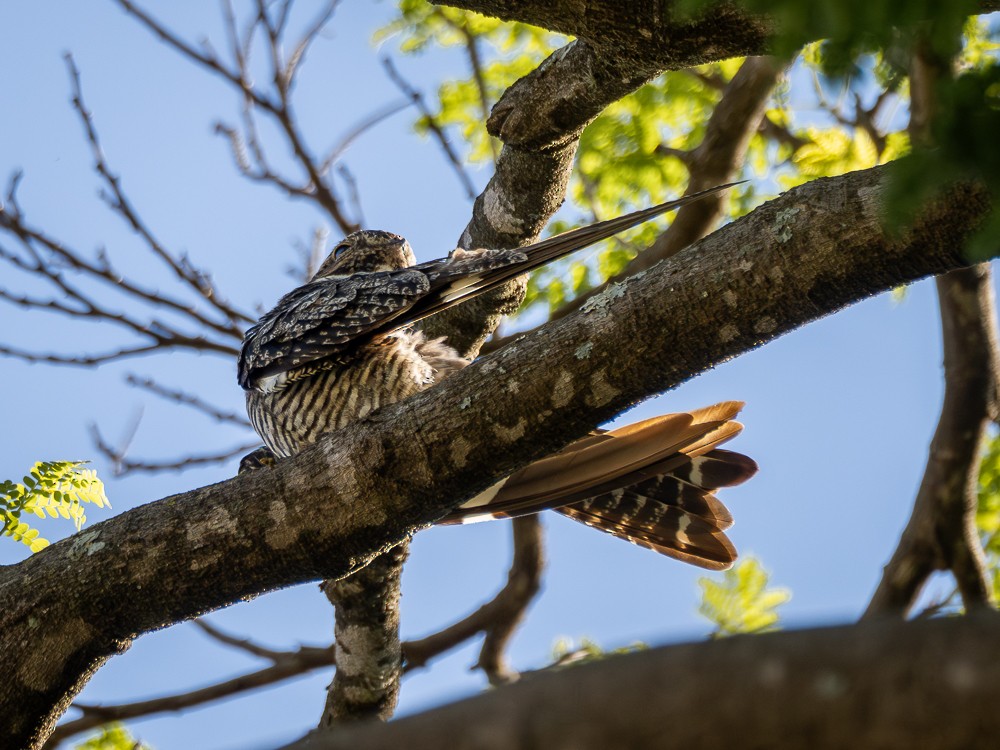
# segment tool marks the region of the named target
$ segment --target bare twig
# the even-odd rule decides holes
[[[234,341],[239,341],[243,335],[232,321],[221,323],[210,318],[193,306],[159,292],[154,292],[122,276],[110,263],[105,254],[101,254],[96,261],[87,260],[82,253],[60,242],[25,223],[24,215],[14,201],[10,201],[11,208],[0,209],[0,229],[7,231],[16,238],[27,258],[0,246],[0,259],[20,270],[43,279],[56,288],[63,300],[34,298],[0,289],[0,299],[22,306],[49,310],[58,313],[107,321],[152,341],[151,346],[123,347],[122,357],[161,348],[184,348],[233,355],[237,350]],[[180,316],[208,333],[218,334],[222,339],[210,339],[205,336],[185,334],[171,324],[159,319],[144,320],[129,314],[113,312],[100,303],[97,298],[69,281],[66,269],[85,279],[95,280],[113,289],[127,299],[139,302],[149,308],[161,307]],[[36,357],[33,361],[44,361],[91,365],[113,359],[110,355],[66,357],[30,354],[26,356],[5,351],[12,356]]]
[[[155,382],[152,378],[139,376],[134,374],[128,374],[125,381],[131,386],[145,390],[165,399],[194,409],[208,416],[218,422],[234,424],[239,426],[250,427],[250,422],[244,415],[222,410],[209,404],[196,395],[179,390],[170,389]]]
[[[350,146],[360,137],[377,125],[385,120],[410,106],[413,102],[409,99],[404,101],[392,103],[377,110],[363,119],[350,129],[330,151],[321,163],[320,170],[322,174],[327,174],[333,165],[337,163]]]
[[[458,178],[470,199],[475,198],[477,192],[465,170],[463,163],[448,139],[443,129],[427,106],[422,94],[411,86],[401,75],[389,57],[383,57],[382,62],[389,78],[417,107],[421,114],[423,122],[438,142]]]
[[[127,441],[120,447],[116,448],[104,439],[96,425],[91,424],[89,428],[92,440],[96,448],[102,455],[113,463],[115,474],[120,475],[136,472],[182,471],[194,467],[221,463],[258,447],[259,441],[243,444],[227,450],[213,453],[184,456],[177,458],[158,461],[127,459],[128,444],[132,441]]]
[[[251,655],[277,663],[288,656],[290,652],[267,648],[249,639],[236,637],[220,630],[203,618],[198,618],[191,622],[200,629],[213,640]],[[330,653],[330,647],[313,649],[318,653]]]
[[[55,292],[51,297],[33,296],[0,288],[0,300],[30,309],[38,309],[83,320],[111,323],[139,339],[107,352],[72,354],[33,351],[7,344],[0,346],[0,354],[31,362],[88,367],[168,349],[184,349],[235,356],[242,336],[242,325],[253,319],[225,301],[204,272],[194,267],[186,257],[171,254],[154,236],[125,194],[119,177],[113,172],[105,156],[90,112],[84,103],[79,71],[68,54],[66,58],[73,94],[73,106],[80,119],[94,159],[94,168],[105,185],[104,200],[139,235],[151,253],[169,268],[175,277],[197,296],[193,303],[149,287],[123,275],[112,263],[105,249],[100,249],[94,258],[28,224],[16,194],[20,176],[17,172],[10,180],[6,203],[0,207],[0,228],[18,242],[18,251],[0,245],[0,260],[49,284]],[[117,311],[107,303],[116,297],[94,292],[83,282],[93,282],[113,292],[124,302],[138,303],[143,311],[162,310],[173,316],[173,320],[146,316],[142,313]],[[177,320],[195,327],[196,333],[183,331]]]
[[[293,197],[307,199],[320,206],[345,233],[355,231],[359,225],[345,214],[332,186],[325,178],[322,160],[316,158],[308,147],[292,109],[291,96],[296,74],[307,50],[328,22],[337,6],[337,0],[329,1],[295,46],[292,54],[286,62],[282,55],[283,37],[290,8],[289,3],[281,4],[274,19],[263,2],[258,3],[256,17],[249,25],[241,41],[232,9],[227,6],[224,12],[227,37],[234,60],[231,64],[224,62],[210,49],[197,49],[130,0],[116,0],[120,7],[139,21],[142,25],[185,58],[213,73],[235,88],[244,99],[244,135],[239,139],[234,128],[219,124],[216,129],[229,139],[239,171],[250,179],[275,185]],[[307,175],[304,183],[284,177],[269,168],[252,122],[255,108],[268,114],[283,132],[297,163]],[[247,67],[247,61],[257,29],[263,29],[271,70],[272,90],[265,92],[255,86]],[[248,152],[253,158],[253,163],[246,158]]]
[[[0,356],[5,356],[33,363],[39,363],[85,367],[91,367],[127,358],[151,353],[161,348],[159,344],[153,344],[144,346],[128,347],[97,354],[67,355],[52,353],[38,353],[4,345],[0,345]]]
[[[112,172],[106,161],[90,112],[83,101],[80,74],[71,55],[66,53],[65,59],[71,80],[73,109],[78,113],[93,155],[96,170],[110,190],[110,194],[102,194],[109,207],[123,218],[142,238],[153,254],[168,266],[175,276],[194,290],[210,305],[226,316],[230,324],[227,331],[239,335],[238,322],[254,322],[247,315],[235,309],[225,301],[211,283],[207,274],[196,268],[184,257],[176,258],[166,250],[143,221],[121,188],[120,177]]]

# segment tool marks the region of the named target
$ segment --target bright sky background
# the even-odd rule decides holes
[[[72,50],[109,160],[141,214],[170,248],[186,250],[237,303],[269,307],[295,283],[284,270],[298,261],[293,246],[324,220],[310,205],[290,202],[271,187],[250,184],[235,174],[226,143],[211,131],[215,119],[234,121],[239,101],[228,88],[165,48],[109,2],[0,3],[0,179],[23,168],[20,202],[31,222],[89,252],[104,245],[118,264],[144,279],[163,278],[138,241],[96,198],[98,183],[70,98],[62,53]],[[850,622],[862,612],[909,513],[939,409],[942,388],[939,326],[932,283],[914,285],[900,304],[884,294],[771,343],[632,410],[629,420],[729,399],[745,399],[746,432],[731,446],[754,457],[762,468],[757,478],[723,497],[738,519],[731,536],[742,553],[756,555],[794,598],[782,611],[785,626]],[[167,386],[189,389],[230,410],[243,409],[232,361],[174,353],[85,371],[2,360],[0,478],[18,479],[37,460],[96,458],[86,427],[93,421],[115,441],[142,411],[132,455],[157,458],[236,445],[249,437],[123,385],[125,373],[148,374]],[[544,665],[558,637],[588,637],[609,648],[641,640],[654,644],[701,638],[709,627],[696,613],[699,571],[556,517],[549,517],[545,588],[509,652],[515,667]],[[358,140],[345,160],[359,179],[367,226],[405,234],[423,261],[447,253],[467,221],[471,207],[435,145],[412,134],[413,110],[404,111]],[[314,151],[322,151],[368,114],[399,98],[369,41],[373,30],[392,15],[392,3],[344,0],[327,34],[317,42],[297,89],[300,116]],[[416,538],[404,581],[403,636],[420,637],[450,623],[493,595],[506,578],[510,529],[500,523],[427,531]],[[316,724],[330,675],[321,674],[177,717],[156,718],[131,724],[137,736],[159,750],[261,748],[292,740]],[[85,689],[81,701],[111,703],[149,698],[200,686],[255,668],[250,658],[214,644],[189,624],[140,638],[129,652],[108,664]],[[209,620],[233,633],[277,647],[329,642],[333,612],[313,583],[214,613]],[[105,350],[121,339],[116,332],[4,305],[0,307],[0,341],[47,350]],[[483,677],[467,670],[475,659],[475,644],[406,679],[400,711],[411,712],[481,690]],[[95,459],[116,512],[235,474],[235,463],[185,473],[113,477],[111,467]],[[465,61],[457,51],[396,59],[403,74],[427,91],[446,75],[466,75]],[[191,38],[219,37],[219,13],[214,4],[157,4],[155,11]],[[38,289],[3,266],[0,285],[15,289]],[[0,539],[0,562],[13,563],[24,555],[17,544]],[[473,173],[480,187],[489,175]]]

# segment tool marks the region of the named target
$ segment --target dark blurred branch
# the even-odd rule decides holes
[[[394,750],[398,748],[448,748],[452,750],[521,750],[528,747],[549,750],[661,750],[665,748],[802,750],[839,750],[843,748],[912,748],[948,750],[992,747],[1000,729],[1000,617],[982,612],[979,616],[934,619],[913,623],[882,621],[857,625],[764,634],[669,646],[614,657],[537,676],[385,725],[359,726],[328,734],[316,733],[287,746],[284,750]]]

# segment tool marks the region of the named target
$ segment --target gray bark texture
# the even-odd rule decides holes
[[[454,374],[446,384],[378,412],[276,466],[144,505],[90,528],[0,572],[0,717],[0,747],[38,747],[84,683],[107,658],[124,650],[136,636],[283,586],[346,576],[514,469],[560,448],[641,399],[674,387],[704,370],[851,303],[918,278],[964,266],[962,239],[978,226],[989,207],[984,189],[960,184],[925,208],[912,229],[898,237],[885,232],[879,218],[887,169],[877,168],[806,184],[769,203],[650,270],[609,288],[578,311]]]
[[[1000,615],[984,611],[975,616],[913,622],[878,620],[860,625],[749,636],[659,648],[529,677],[516,684],[386,725],[361,727],[309,737],[284,750],[378,750],[446,747],[450,750],[578,750],[696,748],[700,750],[840,750],[845,747],[872,750],[969,750],[995,748],[1000,728]]]

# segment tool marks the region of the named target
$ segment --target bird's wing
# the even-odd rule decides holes
[[[446,259],[427,262],[413,267],[426,273],[431,281],[432,292],[420,300],[408,313],[412,321],[434,314],[496,287],[519,275],[530,271],[576,250],[586,247],[669,211],[674,210],[740,183],[731,183],[710,188],[661,204],[563,233],[513,251],[503,250],[476,250]]]
[[[551,509],[613,535],[686,562],[715,570],[729,567],[737,555],[723,532],[733,523],[731,515],[713,493],[717,488],[741,483],[756,473],[756,464],[744,455],[715,448],[739,433],[743,426],[733,420],[743,404],[737,402],[726,402],[688,413],[665,415],[577,441],[559,453],[536,462],[509,477],[446,516],[440,523],[466,523],[489,518],[518,516]]]
[[[332,361],[348,356],[358,343],[383,330],[393,328],[392,321],[402,316],[430,290],[430,283],[426,275],[413,269],[356,274],[348,277],[328,277],[311,282],[285,295],[274,308],[246,333],[238,365],[238,380],[243,389],[269,391],[294,380],[297,374],[310,373]]]

